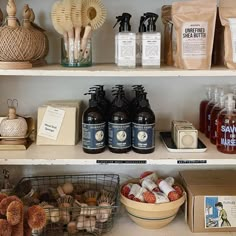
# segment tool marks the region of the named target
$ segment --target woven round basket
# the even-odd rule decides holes
[[[40,40],[35,37],[32,30],[19,26],[15,27],[15,28],[7,26],[0,27],[0,60],[1,61],[13,61],[11,62],[20,61],[28,61],[32,60],[35,56],[38,46],[38,43],[40,43]]]

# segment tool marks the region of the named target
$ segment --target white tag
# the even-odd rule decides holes
[[[167,196],[163,193],[158,192],[158,193],[153,192],[153,194],[154,194],[156,198],[156,202],[154,202],[158,204],[159,203],[163,203],[170,202]]]
[[[175,189],[170,186],[165,180],[163,180],[159,183],[159,187],[162,192],[163,192],[167,197],[169,193],[173,191],[175,191]]]
[[[148,175],[140,180],[141,182],[147,179],[150,179],[151,180],[155,183],[157,181],[158,177],[156,172],[151,173],[153,174]]]
[[[190,58],[194,59],[205,58],[207,57],[207,47],[208,27],[208,22],[187,22],[189,23],[184,23],[182,27],[182,58]]]
[[[138,184],[133,184],[130,191],[129,196],[131,195],[136,196],[137,194],[141,188]]]
[[[159,187],[150,179],[144,179],[142,182],[142,187],[148,189],[150,191],[154,191],[152,190],[156,188],[157,187]]]
[[[233,58],[232,58],[234,63],[236,63],[236,19],[234,18],[229,18],[229,21],[231,33],[232,47]]]
[[[64,118],[65,112],[64,110],[48,106],[45,113],[39,130],[38,135],[44,137],[51,139],[56,140],[58,135]]]
[[[141,202],[145,202],[144,201],[143,193],[148,191],[144,188],[140,188],[136,195],[135,194],[135,198],[139,199]]]

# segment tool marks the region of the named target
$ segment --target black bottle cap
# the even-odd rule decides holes
[[[119,32],[128,32],[126,31],[130,32],[131,31],[130,18],[133,16],[128,13],[124,13],[120,16],[118,16],[116,17],[117,21],[115,25],[114,24],[113,28],[119,23],[120,23],[119,30]]]
[[[97,107],[98,106],[97,95],[98,94],[94,93],[88,92],[90,93],[86,93],[83,95],[91,95],[91,98],[89,100],[89,107]]]
[[[141,16],[140,20],[139,31],[140,33],[145,32],[146,32],[146,28],[145,21],[145,19],[146,21],[145,16]]]
[[[145,21],[148,21],[147,30],[147,32],[155,32],[156,30],[156,22],[158,18],[158,15],[156,13],[148,12],[144,14],[145,18]]]

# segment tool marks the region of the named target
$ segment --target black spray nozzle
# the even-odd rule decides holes
[[[92,98],[96,99],[96,95],[98,95],[92,90],[86,93],[83,94],[86,95],[91,95],[91,99]]]
[[[139,32],[142,33],[142,32],[146,32],[146,28],[145,21],[146,20],[145,16],[141,16],[140,19]]]
[[[118,16],[116,17],[117,21],[115,25],[112,27],[115,28],[118,23],[120,23],[119,30],[119,32],[130,31],[131,31],[130,19],[132,16],[132,15],[128,13],[124,13],[120,16]]]
[[[155,32],[156,30],[156,22],[159,16],[156,13],[148,12],[144,14],[145,20],[143,24],[147,21],[148,21],[147,28],[147,32]]]

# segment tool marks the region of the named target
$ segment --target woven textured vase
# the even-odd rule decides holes
[[[31,30],[20,26],[15,27],[15,28],[7,26],[3,26],[5,27],[0,27],[0,61],[28,61],[34,58],[38,45],[34,35],[33,35]]]

